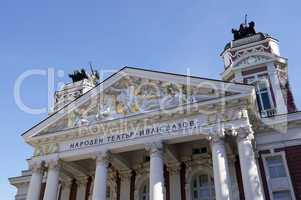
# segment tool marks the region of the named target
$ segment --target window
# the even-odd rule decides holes
[[[269,191],[269,195],[271,200],[295,200],[295,197],[293,187],[291,182],[290,175],[288,170],[284,151],[280,152],[274,152],[270,154],[268,154],[262,155],[264,163],[264,167]]]
[[[270,99],[269,89],[268,82],[266,79],[261,79],[263,80],[258,81],[256,87],[257,99],[258,97],[259,102],[259,106],[261,109],[262,110],[268,110],[272,108],[272,107]]]
[[[281,191],[273,192],[273,200],[292,200],[291,196],[290,191],[286,190],[285,191]]]
[[[192,149],[192,153],[193,155],[204,154],[208,153],[208,151],[206,147],[201,147],[203,148],[194,148]]]
[[[211,200],[215,199],[214,188],[214,184],[213,180],[210,176],[206,175],[197,175],[192,181],[192,200]]]
[[[272,178],[286,177],[286,174],[283,162],[282,157],[281,155],[277,155],[275,156],[271,156],[266,158],[267,165],[269,173],[270,178],[274,179]]]
[[[267,115],[273,115],[274,113],[275,112],[270,89],[269,82],[267,78],[268,77],[259,77],[258,76],[251,78],[247,79],[247,83],[249,84],[253,84],[255,86],[256,90],[257,103],[260,111],[264,114]]]

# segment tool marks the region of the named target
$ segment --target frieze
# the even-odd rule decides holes
[[[246,66],[253,65],[261,63],[263,63],[268,60],[271,59],[265,56],[257,55],[253,55],[255,56],[250,56],[244,59],[235,65],[235,67],[241,67]]]
[[[134,140],[156,136],[179,136],[179,134],[185,135],[194,134],[198,134],[202,132],[202,128],[204,132],[208,132],[208,123],[206,115],[201,115],[185,119],[181,119],[175,120],[171,122],[165,122],[149,125],[136,127],[125,130],[121,130],[114,133],[98,135],[76,139],[67,142],[62,142],[60,146],[60,151],[70,151],[90,147],[104,145],[108,144],[121,143]],[[229,110],[225,114],[221,115],[217,113],[214,115],[215,122],[228,122],[238,120],[248,120],[248,114],[246,110],[241,111]],[[226,121],[222,121],[226,119]]]
[[[141,79],[141,78],[130,76],[126,76],[111,86],[105,89],[102,93],[70,112],[66,116],[44,130],[40,134],[89,125],[110,120],[119,119],[129,116],[136,115],[142,113],[146,113],[157,110],[164,110],[183,105],[191,104],[205,101],[219,97],[224,94],[222,92],[215,89],[211,86],[211,88],[204,86],[196,86],[174,83],[165,81]],[[227,95],[234,95],[234,92],[227,92]]]
[[[228,51],[223,55],[225,66],[226,67],[232,66],[237,60],[247,55],[253,54],[268,53],[270,52],[270,48],[268,45],[262,44],[257,46],[248,48],[247,49],[243,49],[238,51]]]
[[[38,156],[50,154],[58,152],[59,148],[59,145],[56,143],[50,143],[48,144],[43,144],[36,146],[34,152],[34,156]]]

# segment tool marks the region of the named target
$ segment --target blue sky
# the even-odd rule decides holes
[[[301,107],[300,68],[299,55],[301,30],[300,25],[301,13],[299,9],[301,6],[299,1],[256,0],[250,1],[222,1],[212,0],[208,1],[194,0],[183,1],[177,0],[157,0],[147,1],[143,0],[81,1],[53,1],[18,1],[12,0],[8,1],[0,0],[0,67],[2,71],[0,81],[1,131],[0,150],[1,154],[0,177],[0,199],[13,199],[15,192],[14,188],[8,184],[7,178],[19,175],[21,170],[28,168],[25,159],[30,157],[32,152],[30,147],[26,145],[20,136],[22,132],[28,129],[45,117],[46,114],[33,115],[26,113],[19,109],[14,100],[14,85],[17,78],[26,70],[54,68],[65,72],[66,76],[55,78],[56,82],[69,81],[67,74],[80,67],[86,67],[91,60],[97,69],[117,70],[126,65],[186,74],[187,67],[193,75],[212,78],[220,78],[219,74],[223,71],[223,65],[219,56],[226,42],[232,39],[231,28],[237,28],[247,12],[250,20],[254,20],[258,31],[269,33],[280,41],[282,56],[289,58],[289,72],[291,84],[298,107]],[[47,78],[42,76],[34,76],[27,79],[21,87],[21,96],[26,104],[36,108],[47,106]]]

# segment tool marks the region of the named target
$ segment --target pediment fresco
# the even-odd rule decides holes
[[[88,125],[105,121],[123,118],[129,116],[158,110],[171,108],[186,104],[205,101],[221,97],[221,91],[215,90],[213,86],[194,86],[166,81],[147,79],[134,76],[127,76],[122,77],[122,78],[107,88],[106,88],[98,95],[90,99],[82,105],[79,106],[61,119],[44,129],[39,135],[44,133],[51,132]],[[228,92],[222,95],[232,95],[237,93],[232,92]]]

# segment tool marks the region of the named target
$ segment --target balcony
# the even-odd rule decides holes
[[[277,114],[277,110],[274,108],[270,109],[269,109],[261,111],[261,117],[271,117],[276,115]]]

